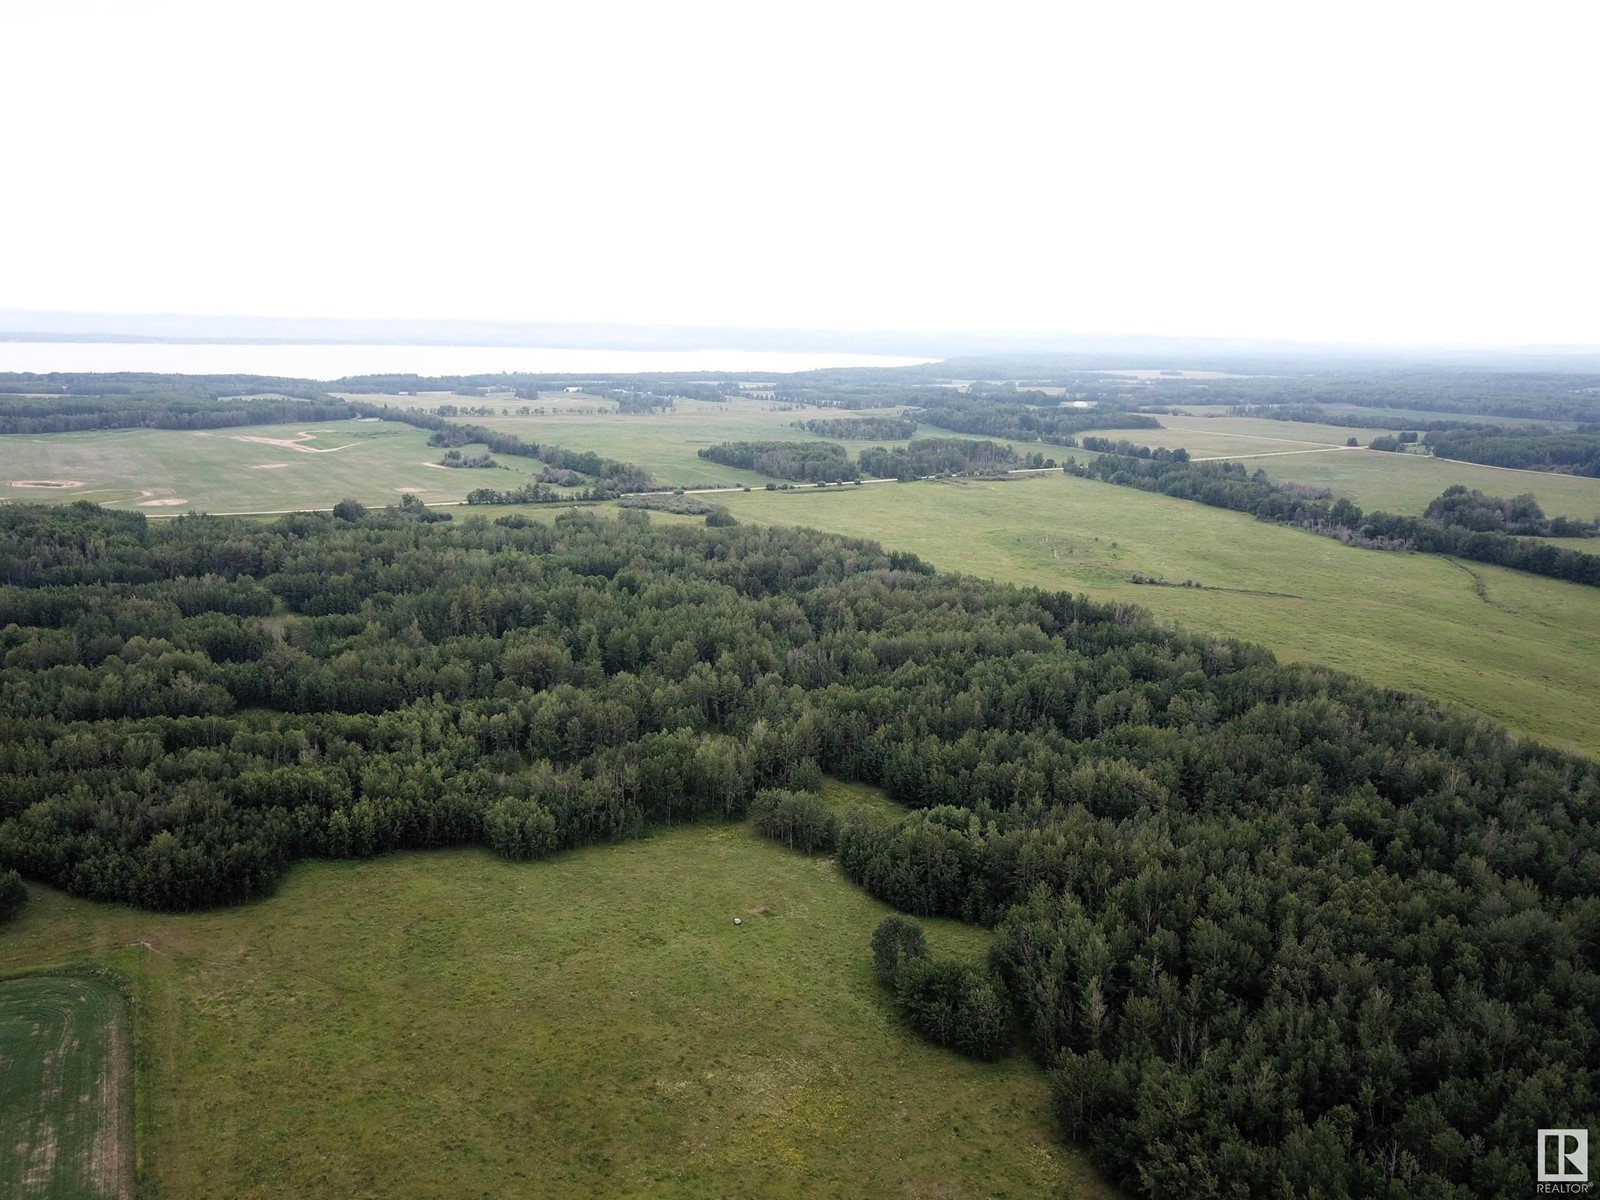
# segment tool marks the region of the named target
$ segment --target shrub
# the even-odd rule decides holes
[[[756,794],[749,810],[757,829],[766,836],[806,853],[829,852],[835,847],[838,831],[838,820],[817,795],[780,789],[766,789]]]
[[[507,796],[494,804],[485,816],[485,830],[491,847],[503,857],[514,860],[526,860],[544,858],[558,846],[555,816],[535,800]]]
[[[874,972],[878,979],[885,984],[893,987],[903,969],[911,962],[925,959],[928,953],[923,928],[915,919],[899,914],[891,914],[880,921],[871,938]]]
[[[955,960],[936,960],[924,957],[911,960],[902,967],[894,984],[897,997],[905,1007],[914,1027],[927,1039],[974,1058],[993,1059],[1003,1056],[1011,1042],[1010,1007],[1000,980],[986,968]]]
[[[28,899],[27,890],[20,875],[14,870],[0,871],[0,925],[18,916]]]

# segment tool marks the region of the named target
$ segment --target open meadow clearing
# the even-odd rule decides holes
[[[1388,686],[1435,696],[1567,747],[1600,752],[1600,607],[1591,588],[1479,564],[1460,564],[1439,556],[1373,552],[1204,505],[1053,473],[1003,482],[951,481],[731,494],[721,499],[740,520],[813,526],[916,552],[937,567],[1012,582],[1135,603],[1189,630],[1260,642],[1287,660],[1322,662]],[[1202,588],[1133,584],[1134,574],[1178,584],[1194,579]]]
[[[1418,515],[1449,486],[1460,484],[1499,497],[1533,494],[1548,516],[1562,515],[1587,522],[1600,516],[1600,479],[1555,473],[1510,469],[1416,455],[1364,450],[1345,454],[1299,456],[1260,460],[1274,481],[1292,481],[1330,489],[1336,496],[1347,496],[1368,511],[1377,510]]]
[[[333,421],[306,426],[274,425],[187,431],[143,429],[0,437],[0,498],[58,502],[86,500],[157,516],[188,512],[238,513],[277,512],[330,507],[346,496],[370,505],[392,504],[409,491],[430,503],[458,501],[479,486],[516,487],[538,475],[543,465],[533,460],[506,458],[502,470],[450,469],[436,466],[443,452],[427,445],[428,431],[393,422]],[[71,482],[75,487],[17,486],[27,484]]]
[[[126,1001],[114,985],[90,974],[34,976],[0,981],[0,1194],[19,1200],[48,1197],[71,1200],[130,1200],[134,1183],[133,1094]],[[5,933],[0,935],[0,949],[9,946]]]
[[[478,850],[408,853],[367,862],[313,863],[294,868],[276,896],[248,907],[171,917],[71,899],[44,887],[0,940],[0,973],[73,958],[108,957],[137,979],[144,1177],[153,1195],[242,1197],[592,1195],[1104,1197],[1111,1194],[1054,1132],[1044,1074],[1020,1053],[988,1065],[930,1047],[905,1026],[872,971],[868,936],[888,909],[845,880],[831,861],[792,854],[742,825],[684,826],[635,842],[576,851],[541,863],[511,864]],[[980,954],[989,935],[974,927],[927,921],[935,952]]]

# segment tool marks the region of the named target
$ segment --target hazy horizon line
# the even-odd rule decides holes
[[[1390,342],[1277,337],[1120,332],[853,329],[573,320],[569,321],[454,318],[306,317],[180,313],[144,313],[0,307],[0,341],[198,344],[412,345],[568,349],[758,349],[877,354],[944,358],[1000,353],[1127,353],[1171,351],[1276,354],[1291,353],[1409,355],[1436,353],[1473,356],[1526,355],[1580,356],[1600,354],[1600,343]]]

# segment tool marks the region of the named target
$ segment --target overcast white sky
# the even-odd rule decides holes
[[[884,329],[1030,330],[1393,341],[1600,343],[1600,5],[1593,3],[960,3],[612,3],[262,4],[0,0],[0,307],[266,315],[450,317]]]

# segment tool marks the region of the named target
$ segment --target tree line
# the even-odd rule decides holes
[[[1593,430],[1556,433],[1545,431],[1504,429],[1499,427],[1475,427],[1429,433],[1423,440],[1435,456],[1501,467],[1566,473],[1590,477],[1600,476],[1600,431]]]
[[[749,470],[777,478],[800,482],[837,482],[854,480],[860,477],[860,472],[843,446],[828,441],[742,441],[722,443],[699,449],[699,457],[728,466]]]
[[[1600,556],[1540,543],[1540,536],[1585,536],[1592,527],[1566,517],[1546,518],[1530,496],[1509,501],[1496,497],[1475,498],[1463,488],[1453,487],[1430,504],[1427,515],[1418,517],[1379,512],[1366,513],[1347,498],[1334,499],[1327,490],[1271,481],[1263,469],[1251,472],[1239,462],[1187,462],[1174,457],[1179,452],[1159,451],[1146,458],[1104,454],[1084,464],[1070,457],[1063,469],[1069,474],[1137,488],[1254,515],[1259,520],[1295,526],[1365,548],[1450,555],[1591,586],[1600,586]],[[1488,513],[1521,514],[1529,519],[1521,531],[1546,530],[1533,538],[1517,536],[1518,530],[1478,527],[1493,520]]]
[[[348,419],[358,414],[343,401],[326,397],[311,399],[276,396],[259,396],[224,398],[162,395],[24,396],[0,394],[0,435],[54,433],[133,428],[188,430],[225,428],[251,425],[296,424]]]
[[[431,413],[356,402],[351,405],[358,415],[400,422],[432,431],[428,445],[449,448],[483,443],[489,452],[515,457],[539,459],[552,468],[577,472],[595,479],[605,491],[618,494],[651,490],[657,486],[655,479],[648,471],[634,464],[606,458],[592,451],[577,451],[552,443],[525,442],[514,434],[504,433],[476,424],[459,423]]]
[[[908,417],[875,415],[864,417],[841,417],[803,420],[791,423],[793,428],[802,429],[824,439],[869,440],[902,440],[911,438],[917,428],[917,423]]]
[[[1161,428],[1160,423],[1153,417],[1116,408],[1062,409],[1058,400],[1047,397],[1049,405],[993,402],[980,397],[968,398],[948,396],[930,398],[909,413],[921,422],[956,432],[1068,446],[1076,445],[1075,435],[1087,430],[1105,428]]]
[[[1424,518],[1474,532],[1499,532],[1529,537],[1584,538],[1600,536],[1600,518],[1586,524],[1564,516],[1548,517],[1532,494],[1522,494],[1509,499],[1488,495],[1477,489],[1470,489],[1463,485],[1452,485],[1428,505]]]
[[[1009,470],[1019,466],[1052,467],[1057,463],[1039,454],[1019,455],[1012,447],[986,440],[935,437],[914,439],[897,448],[874,447],[861,450],[853,462],[846,447],[830,442],[787,442],[781,441],[724,443],[698,450],[699,457],[796,482],[822,483],[856,481],[866,477],[912,480],[937,475]]]
[[[906,446],[892,449],[877,447],[862,450],[858,457],[860,472],[869,477],[909,480],[944,474],[956,474],[974,471],[1006,471],[1021,464],[1021,458],[1012,447],[986,440],[935,437],[911,440]]]

